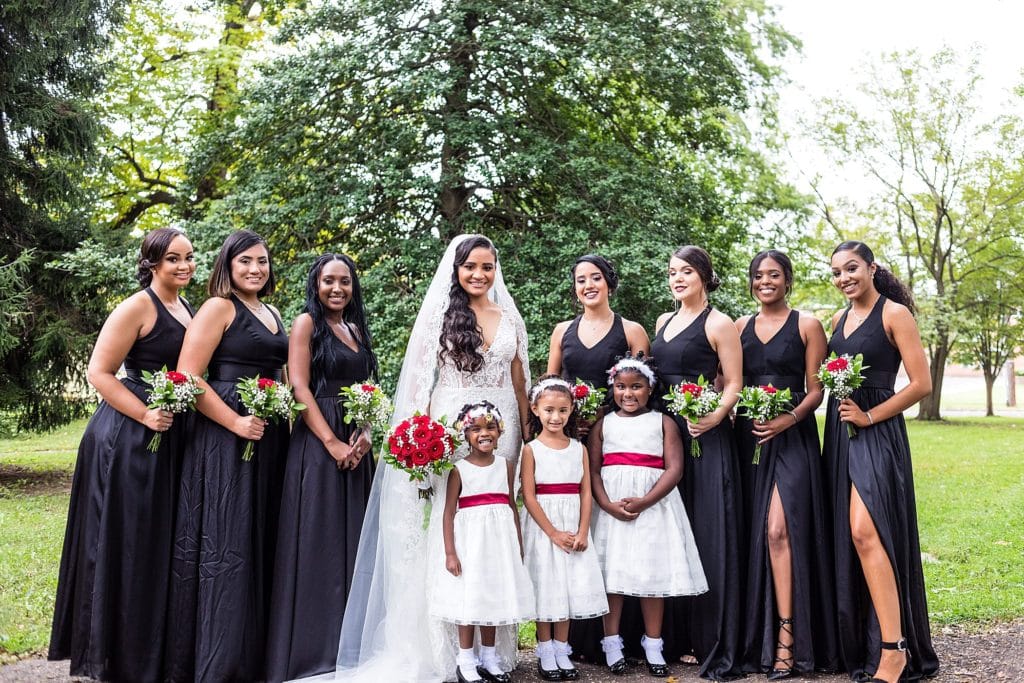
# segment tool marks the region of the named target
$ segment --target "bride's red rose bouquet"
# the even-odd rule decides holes
[[[712,388],[701,374],[696,383],[686,382],[671,386],[668,394],[663,397],[666,401],[666,406],[669,411],[684,418],[690,423],[695,424],[704,416],[716,410],[720,406],[721,394]],[[692,438],[690,453],[692,457],[701,457],[702,453],[698,438]]]
[[[863,365],[863,356],[859,353],[853,356],[844,354],[838,357],[834,351],[821,365],[817,375],[823,386],[839,401],[850,397],[855,389],[859,388],[864,380],[863,370],[870,366]],[[856,427],[851,423],[847,422],[848,437],[853,438],[857,435]]]
[[[294,419],[306,406],[295,401],[292,391],[289,386],[269,378],[257,377],[241,379],[238,384],[238,392],[242,403],[249,413],[261,419],[277,423],[280,419]],[[254,441],[247,441],[242,457],[243,461],[251,460],[254,448]]]
[[[176,414],[195,409],[196,397],[205,392],[198,385],[195,377],[189,374],[169,370],[164,365],[161,370],[154,372],[142,371],[143,381],[151,387],[148,393],[148,408],[165,410]],[[161,442],[162,432],[155,432],[147,447],[150,452],[157,452]]]
[[[440,475],[453,467],[452,456],[462,441],[462,436],[456,429],[448,424],[445,416],[435,420],[418,412],[396,424],[388,436],[388,451],[383,458],[387,463],[408,474],[411,481],[415,481],[420,489],[420,497],[425,498],[432,494],[428,474]]]
[[[753,421],[760,422],[766,422],[771,420],[791,409],[792,395],[790,388],[778,389],[769,383],[768,385],[752,386],[743,387],[739,394],[739,400],[736,405],[744,410],[744,414]],[[756,443],[752,463],[759,464],[761,449],[761,443]]]

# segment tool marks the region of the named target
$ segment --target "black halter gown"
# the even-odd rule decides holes
[[[831,548],[831,530],[828,523],[817,424],[813,412],[796,425],[787,429],[762,446],[759,465],[753,466],[750,535],[744,645],[744,670],[759,673],[773,668],[778,629],[772,570],[768,548],[767,519],[772,493],[776,486],[785,515],[791,554],[793,610],[791,614],[795,642],[792,651],[794,670],[804,673],[838,668],[835,602]],[[781,329],[765,344],[755,333],[755,314],[742,331],[744,386],[770,385],[791,390],[793,407],[805,399],[806,348],[799,329],[799,312],[793,309]],[[751,433],[752,421],[741,415],[736,419],[736,438],[741,462],[752,463],[756,440]]]
[[[185,448],[172,566],[172,580],[167,633],[167,681],[254,681],[263,679],[272,571],[289,426],[286,421],[268,423],[250,461],[241,460],[245,441],[203,415],[197,414]],[[288,337],[279,318],[277,334],[273,333],[234,295],[235,316],[212,356],[208,370],[208,384],[227,405],[242,415],[247,414],[236,391],[239,379],[256,376],[279,379],[287,356]]]
[[[269,627],[267,681],[280,681],[335,671],[340,630],[352,577],[359,538],[374,471],[373,457],[364,457],[355,470],[339,470],[334,460],[300,415],[291,436],[285,471]],[[345,411],[339,398],[339,388],[367,380],[370,375],[370,355],[363,346],[354,351],[334,335],[330,335],[324,366],[312,370],[317,406],[335,435],[346,443],[357,427],[344,422]]]
[[[901,414],[859,430],[852,440],[838,415],[838,401],[829,397],[824,438],[824,459],[834,521],[835,568],[841,660],[844,667],[854,678],[874,672],[880,657],[880,631],[851,535],[849,513],[851,486],[855,486],[873,521],[894,570],[900,604],[902,627],[910,655],[904,674],[910,680],[936,675],[940,664],[932,646],[921,557],[910,451],[904,418]],[[848,336],[844,333],[848,310],[842,314],[829,343],[829,352],[863,355],[865,380],[851,398],[866,411],[890,398],[902,358],[885,333],[882,317],[885,300],[881,295],[866,320]]]
[[[701,457],[690,457],[691,440],[684,418],[676,418],[684,443],[684,474],[679,486],[690,519],[703,568],[709,584],[709,592],[695,597],[670,599],[666,604],[665,635],[665,656],[675,658],[692,652],[699,660],[701,676],[718,680],[731,680],[742,676],[739,651],[742,635],[741,623],[747,538],[744,532],[740,496],[740,478],[731,424],[727,420],[700,437]],[[707,309],[689,325],[669,340],[664,339],[664,325],[652,343],[652,352],[662,381],[667,385],[696,380],[701,374],[712,383],[719,369],[719,358],[706,336],[705,327],[711,308]]]
[[[176,415],[172,427],[163,433],[158,451],[151,454],[146,446],[155,433],[102,401],[86,428],[79,445],[58,582],[55,611],[48,656],[50,660],[71,659],[70,674],[94,679],[144,682],[161,680],[162,651],[180,460],[184,442],[186,415]],[[158,312],[152,331],[134,343],[124,361],[127,375],[121,382],[146,404],[149,386],[142,381],[142,370],[175,369],[186,328],[170,314],[151,289],[146,289]]]

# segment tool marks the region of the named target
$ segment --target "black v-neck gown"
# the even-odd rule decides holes
[[[676,417],[684,447],[684,472],[679,487],[690,519],[703,568],[709,584],[709,591],[700,596],[669,599],[666,604],[664,633],[666,658],[674,659],[691,652],[699,659],[701,677],[729,681],[742,676],[740,657],[747,539],[742,518],[740,476],[731,423],[727,420],[700,436],[701,457],[690,456],[691,441],[685,419]],[[661,380],[666,386],[696,379],[702,375],[712,384],[720,366],[718,355],[706,337],[705,326],[711,309],[708,308],[687,327],[666,342],[663,325],[652,343],[652,352]]]
[[[852,440],[838,414],[838,401],[829,397],[824,438],[824,460],[827,484],[833,506],[836,589],[841,663],[853,678],[874,672],[880,657],[880,631],[851,535],[849,513],[851,486],[855,486],[871,517],[894,570],[899,595],[902,629],[910,654],[904,674],[910,680],[936,675],[940,664],[932,646],[922,565],[909,443],[903,414],[860,429]],[[839,354],[863,354],[865,380],[851,398],[865,411],[891,398],[902,357],[885,334],[882,317],[885,298],[880,296],[866,320],[847,337],[844,332],[848,310],[842,314],[829,343],[829,351]]]
[[[791,555],[793,609],[791,615],[795,642],[793,647],[794,669],[802,674],[838,669],[835,599],[831,548],[832,536],[828,517],[816,419],[813,412],[796,425],[784,431],[762,446],[759,465],[752,465],[750,537],[746,602],[743,667],[746,672],[761,673],[773,668],[778,627],[772,568],[768,547],[767,520],[772,493],[776,486],[785,515]],[[751,317],[741,334],[745,386],[771,385],[792,390],[792,406],[798,406],[805,397],[806,348],[800,333],[798,311],[793,310],[780,330],[766,344],[755,335],[755,316]],[[756,440],[751,432],[752,422],[741,413],[736,420],[736,437],[741,463],[752,463]]]
[[[269,422],[249,461],[241,460],[246,441],[203,415],[197,413],[185,447],[173,553],[171,595],[168,616],[166,668],[168,681],[255,681],[263,679],[272,572],[289,427],[287,421]],[[288,337],[279,318],[277,334],[272,333],[234,295],[235,316],[212,356],[208,370],[208,384],[227,405],[243,416],[247,413],[237,394],[239,379],[256,376],[279,379],[287,356]]]
[[[365,456],[354,470],[339,470],[334,460],[300,415],[293,428],[285,470],[269,627],[267,681],[289,680],[335,670],[341,625],[353,573],[359,538],[375,468],[373,458]],[[328,354],[325,366],[316,375],[325,378],[313,387],[318,408],[335,435],[347,443],[357,426],[344,423],[345,412],[338,394],[341,387],[368,380],[370,373],[370,355],[364,347],[354,351],[333,335],[327,339],[334,353]]]
[[[152,453],[146,448],[154,432],[102,401],[87,425],[80,442],[73,481],[48,656],[51,660],[71,659],[70,674],[103,680],[147,682],[162,680],[162,652],[180,461],[187,417],[177,414],[169,431],[164,432],[157,452]],[[157,319],[151,331],[134,343],[124,361],[128,376],[120,381],[144,403],[148,403],[149,386],[142,381],[142,370],[175,369],[186,328],[169,313],[151,289],[145,289],[156,307]]]
[[[591,347],[584,346],[577,333],[582,318],[578,315],[570,324],[562,338],[562,375],[569,383],[578,379],[590,383],[595,387],[608,389],[605,402],[610,405],[611,393],[608,384],[608,369],[621,357],[627,354],[630,349],[621,316],[615,313],[613,323],[608,333]],[[599,643],[604,635],[602,617],[570,621],[569,641],[575,656],[589,661],[604,662],[604,654]],[[626,654],[631,657],[643,657],[640,639],[643,634],[643,624],[639,606],[639,600],[631,596],[625,596],[622,616],[620,620],[620,635],[624,638]]]

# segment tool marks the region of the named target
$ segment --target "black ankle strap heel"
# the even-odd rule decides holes
[[[906,663],[910,661],[911,655],[907,647],[906,639],[901,637],[898,641],[880,641],[880,648],[886,650],[893,650],[903,652],[905,657],[905,662],[904,669],[897,681],[905,681]],[[869,683],[894,683],[884,679],[873,677],[869,679]]]
[[[789,644],[784,644],[778,639],[776,643],[776,652],[783,649],[789,656],[783,657],[775,656],[773,662],[773,668],[767,675],[767,680],[772,681],[784,680],[795,676],[794,666],[795,662],[793,646],[795,645],[795,637],[792,628],[793,620],[790,618],[779,618],[777,621],[779,635],[786,634],[794,640]],[[776,664],[781,664],[787,667],[783,669],[775,667]]]

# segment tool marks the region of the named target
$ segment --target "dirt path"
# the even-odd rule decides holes
[[[1024,619],[1013,622],[995,625],[979,632],[969,631],[954,627],[944,629],[934,635],[935,645],[942,663],[942,672],[933,680],[939,683],[971,683],[985,681],[1013,683],[1024,681]],[[0,667],[0,682],[35,683],[47,681],[84,681],[67,675],[68,662],[48,662],[36,657]],[[603,667],[581,665],[581,680],[590,683],[633,683],[654,681],[642,666],[633,666],[625,676],[610,676]],[[535,659],[525,652],[524,657],[513,679],[522,683],[540,681],[535,669]],[[675,665],[668,681],[699,681],[694,668]],[[850,680],[844,675],[814,676],[815,681],[838,683]],[[765,680],[759,676],[749,676],[748,681]]]

